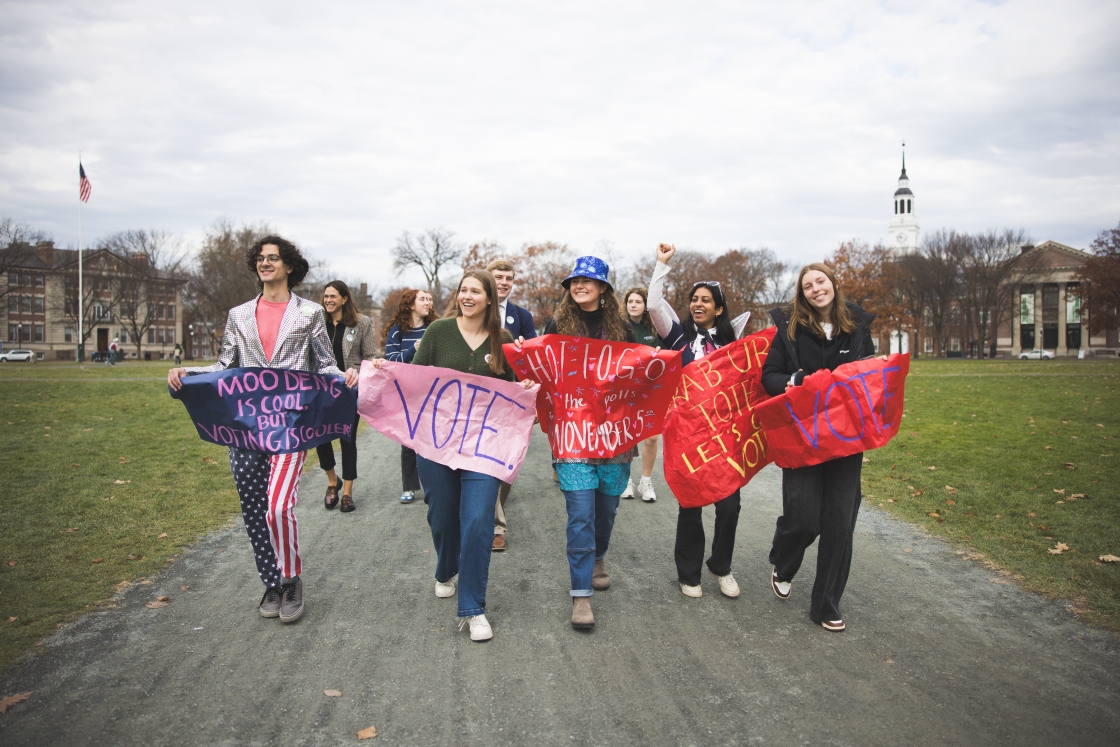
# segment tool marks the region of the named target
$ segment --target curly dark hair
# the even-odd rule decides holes
[[[402,336],[412,329],[412,313],[416,298],[421,291],[417,289],[405,289],[401,294],[397,309],[391,320],[384,327],[382,331],[382,346],[386,342],[389,331],[393,326],[399,325]],[[434,302],[423,322],[425,326],[440,318],[439,314],[435,313]]]
[[[262,238],[255,243],[246,254],[247,267],[257,278],[258,287],[263,289],[263,284],[257,272],[257,258],[260,254],[263,247],[267,245],[277,246],[279,256],[288,269],[287,285],[289,290],[300,284],[306,276],[310,268],[308,261],[304,258],[295,244],[279,236],[271,235]]]
[[[602,321],[603,339],[610,341],[626,342],[630,328],[629,323],[625,321],[625,313],[610,285],[598,280],[602,286],[601,305],[604,312]],[[573,299],[569,290],[565,289],[564,294],[554,314],[557,331],[561,335],[584,336],[589,334],[586,325],[580,316],[580,307]]]

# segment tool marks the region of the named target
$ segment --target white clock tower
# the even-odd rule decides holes
[[[898,184],[898,188],[894,194],[894,215],[888,226],[888,246],[898,255],[914,252],[918,250],[918,239],[919,227],[914,215],[914,195],[910,188],[905,165],[905,146],[903,142],[902,169]]]

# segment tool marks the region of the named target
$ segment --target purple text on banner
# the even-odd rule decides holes
[[[534,421],[538,386],[526,390],[519,384],[438,367],[422,366],[386,361],[377,370],[370,361],[364,361],[360,370],[358,412],[371,426],[393,440],[412,449],[425,458],[452,468],[484,473],[508,483],[513,482],[525,457]]]
[[[346,387],[342,377],[287,369],[259,368],[232,368],[226,370],[182,378],[183,387],[177,392],[169,389],[172,397],[183,402],[202,439],[217,444],[247,450],[278,454],[299,452],[336,439],[352,440],[356,413],[356,392]]]

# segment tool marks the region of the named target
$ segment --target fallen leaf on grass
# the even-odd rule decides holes
[[[1073,501],[1078,499],[1080,498],[1084,498],[1087,496],[1084,494],[1074,494],[1067,497],[1067,500]]]
[[[103,562],[103,558],[99,557],[91,560],[92,563],[99,563]]]
[[[119,479],[114,481],[114,484],[127,484],[133,482],[130,480],[119,480]]]
[[[1077,468],[1075,463],[1064,463],[1064,468],[1069,471],[1073,471]]]
[[[913,490],[915,491],[911,493],[911,497],[917,497],[922,495],[923,491],[919,489],[916,490]]]
[[[1065,491],[1065,489],[1053,489],[1053,492],[1057,494],[1064,495]]]
[[[19,561],[15,560],[9,560],[7,564],[9,565],[7,566],[13,567],[17,565]]]
[[[955,501],[951,499],[947,499],[946,502],[946,504],[952,506],[952,505],[956,505],[956,503]]]
[[[18,617],[13,616],[8,618],[8,623],[12,623],[18,621]]]
[[[892,498],[887,500],[888,503],[895,503],[896,501],[896,500]]]
[[[1058,555],[1070,549],[1069,546],[1064,543],[1058,542],[1055,548],[1048,548],[1048,552],[1053,555]]]
[[[1100,556],[1099,560],[1105,563],[1113,563],[1120,562],[1120,557],[1109,554],[1104,555]]]
[[[994,515],[994,518],[998,518],[997,519],[1001,518],[1001,514],[998,514],[998,513]]]
[[[203,463],[215,464],[215,460],[211,457],[207,456],[202,458]]]
[[[931,466],[927,469],[930,471],[935,471],[936,469],[936,467],[935,466]]]
[[[145,606],[150,609],[155,609],[167,606],[170,602],[170,597],[165,595],[157,597],[158,598],[154,601],[147,602]]]
[[[1048,445],[1046,446],[1044,446],[1044,450],[1052,450],[1053,447]]]
[[[356,733],[359,739],[360,740],[364,740],[374,738],[378,736],[376,729],[376,727],[371,725],[371,726]]]
[[[0,714],[5,714],[10,706],[14,704],[25,700],[29,698],[33,691],[13,695],[0,699]]]
[[[74,467],[79,467],[82,465],[79,463],[73,463],[69,466]]]
[[[110,497],[100,499],[103,501],[107,501],[115,499],[114,498],[114,496],[108,496]]]
[[[950,492],[950,494],[956,494],[956,488],[948,485],[944,486],[946,490]]]
[[[166,538],[169,535],[165,532],[158,535],[157,538],[158,539]]]
[[[74,527],[70,528],[67,528],[66,531],[68,533],[72,533],[78,531],[78,528]]]
[[[324,690],[324,695],[331,697],[341,697],[343,692],[336,690],[332,689]]]
[[[941,518],[939,514],[936,512],[931,512],[926,515],[935,518]]]

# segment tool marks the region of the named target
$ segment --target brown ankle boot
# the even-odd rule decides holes
[[[605,564],[603,558],[595,559],[592,578],[591,585],[594,590],[608,590],[611,584],[611,580],[605,569]]]
[[[572,628],[586,630],[594,627],[595,621],[593,613],[591,609],[589,597],[574,597],[571,621]]]

